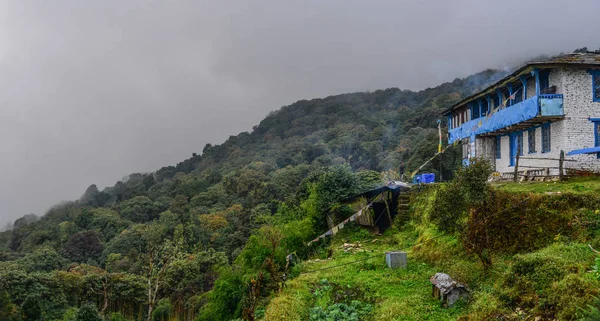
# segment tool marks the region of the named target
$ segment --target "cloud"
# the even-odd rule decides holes
[[[277,1],[80,1],[74,0],[44,1],[22,1],[0,2],[0,146],[2,150],[0,180],[0,224],[31,212],[41,214],[51,205],[62,200],[75,199],[92,183],[105,186],[132,172],[148,172],[180,161],[201,150],[206,143],[220,143],[229,136],[250,129],[270,111],[298,100],[349,92],[391,87],[422,89],[491,67],[503,68],[542,53],[555,53],[585,46],[592,48],[600,47],[596,32],[596,17],[600,4],[596,1],[578,1],[576,5],[559,1],[507,1],[490,3],[486,1]]]

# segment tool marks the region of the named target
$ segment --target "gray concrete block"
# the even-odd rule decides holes
[[[393,269],[400,268],[406,268],[407,266],[407,253],[405,252],[394,251],[392,252],[386,252],[386,262],[389,268]]]

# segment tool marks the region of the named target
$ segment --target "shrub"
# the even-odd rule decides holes
[[[98,313],[98,311],[96,305],[92,303],[86,303],[81,306],[76,315],[75,321],[102,321],[102,319]]]
[[[348,321],[357,321],[361,320],[372,313],[373,307],[372,305],[358,301],[353,301],[349,304],[339,303],[327,306],[328,307],[323,308],[319,306],[312,308],[309,313],[309,321],[327,321],[331,320]]]
[[[108,319],[110,321],[127,321],[127,317],[126,319],[122,314],[117,312],[112,312],[114,313],[111,313]]]
[[[561,320],[571,320],[582,316],[578,309],[583,308],[593,300],[593,295],[598,295],[598,281],[592,279],[587,272],[589,267],[585,262],[591,262],[594,255],[584,244],[567,245],[563,244],[554,244],[548,247],[536,252],[514,256],[514,263],[504,276],[500,283],[499,296],[508,306],[513,308],[518,307],[529,309],[548,318],[557,318]]]

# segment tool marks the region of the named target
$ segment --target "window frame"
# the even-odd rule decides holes
[[[536,142],[536,128],[530,128],[532,129],[528,129],[527,134],[528,132],[528,154],[532,154],[537,153]]]
[[[600,102],[600,70],[588,70],[588,72],[591,76],[591,86],[592,84],[591,93],[592,97],[591,97],[593,102]],[[596,95],[596,91],[598,91],[598,95]]]
[[[593,102],[600,102],[600,71],[591,74],[592,78],[592,98]]]
[[[519,156],[524,156],[524,143],[523,132],[521,131],[516,134],[517,140],[517,151],[519,152]]]
[[[551,128],[550,123],[546,123],[541,126],[542,130],[541,129],[542,139],[542,145],[541,147],[542,153],[547,153],[551,152],[551,146],[552,148],[551,141]],[[546,131],[547,135],[544,134]],[[547,149],[546,146],[546,144],[547,145]],[[546,143],[547,140],[547,144]]]
[[[594,147],[600,147],[600,118],[590,118],[589,120],[591,121],[594,127]],[[596,153],[598,159],[600,159],[600,152],[598,153]]]

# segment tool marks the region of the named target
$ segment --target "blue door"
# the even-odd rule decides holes
[[[518,132],[510,134],[510,166],[515,166],[517,151],[520,151],[519,155],[523,155],[523,133],[521,132]]]

